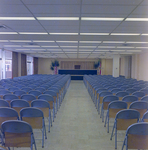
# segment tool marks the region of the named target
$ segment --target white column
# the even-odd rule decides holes
[[[18,76],[21,76],[21,53],[18,53]]]
[[[113,69],[112,73],[113,77],[119,77],[119,67],[120,55],[114,55],[113,58]]]

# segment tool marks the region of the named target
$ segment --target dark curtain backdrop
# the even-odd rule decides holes
[[[18,53],[16,52],[12,52],[12,78],[17,77],[18,77]]]
[[[38,74],[38,58],[34,57],[33,60],[33,62],[34,74]]]
[[[27,66],[26,55],[25,54],[21,54],[21,76],[26,76],[27,74]]]

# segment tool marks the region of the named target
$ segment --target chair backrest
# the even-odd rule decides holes
[[[13,92],[13,93],[19,97],[20,100],[21,95],[26,94],[26,92],[22,90],[17,90]]]
[[[21,99],[23,99],[29,102],[30,105],[31,103],[31,101],[36,99],[36,97],[34,95],[30,94],[23,94],[21,97]]]
[[[143,122],[148,122],[148,111],[144,113],[142,119]]]
[[[141,101],[144,101],[148,102],[148,95],[144,96],[141,98]]]
[[[41,130],[42,126],[42,123],[43,125],[42,120],[43,118],[44,120],[44,117],[43,112],[39,109],[31,107],[29,107],[21,109],[20,114],[21,121],[22,120],[28,122],[32,127],[33,128],[38,128],[36,129],[40,128]]]
[[[140,113],[136,110],[130,109],[125,109],[127,110],[122,110],[117,113],[115,118],[117,125],[116,124],[117,130],[127,130],[128,127],[132,124],[138,122],[140,117]]]
[[[29,87],[23,87],[21,90],[25,91],[27,93],[33,89]]]
[[[2,99],[4,95],[7,94],[11,94],[11,92],[7,90],[0,90],[0,96]]]
[[[114,94],[112,95],[114,95],[118,92],[123,90],[119,89],[121,88],[115,88],[110,91]]]
[[[57,93],[53,90],[48,90],[46,91],[42,94],[47,94],[51,95],[54,99],[55,104],[56,102]]]
[[[129,88],[125,90],[129,95],[130,95],[138,90],[135,89],[133,88]]]
[[[45,90],[46,92],[46,89],[42,87],[38,87],[34,90],[37,90],[41,92],[42,94]]]
[[[19,116],[17,112],[18,111],[16,111],[12,108],[7,107],[4,107],[0,108],[0,126],[2,123],[3,122],[7,120],[19,120]]]
[[[38,99],[42,99],[48,101],[48,102],[50,105],[50,109],[53,109],[54,107],[54,99],[51,95],[47,94],[41,94],[43,95],[39,95],[38,98]]]
[[[112,101],[114,102],[110,102],[108,106],[109,114],[109,118],[115,118],[118,111],[119,112],[120,110],[127,109],[127,103],[122,101]]]
[[[126,102],[128,105],[128,109],[130,105],[130,104],[135,101],[138,101],[138,97],[133,95],[126,95],[128,96],[124,96],[122,99],[122,101]]]
[[[129,107],[129,109],[134,109],[138,111],[139,111],[140,115],[140,118],[142,118],[144,114],[148,109],[148,103],[144,101],[136,101],[132,103],[131,103]]]
[[[103,101],[103,98],[106,96],[110,95],[114,95],[110,92],[106,91],[102,92],[99,94],[99,99],[100,105]]]
[[[145,93],[145,95],[148,95],[148,89],[146,88],[142,89],[140,91]]]
[[[137,123],[130,125],[132,126],[129,126],[126,132],[125,141],[126,149],[148,149],[148,141],[147,143],[148,139],[148,123],[142,122],[138,123]]]
[[[18,113],[19,114],[20,114],[20,110],[23,108],[28,107],[30,107],[28,102],[26,100],[20,99],[14,99],[16,100],[12,100],[10,104],[11,108],[15,109]]]
[[[0,107],[9,107],[9,103],[8,102],[4,100],[0,100]]]
[[[141,91],[137,91],[133,93],[132,94],[132,95],[137,96],[139,100],[144,96],[145,96],[145,93]]]
[[[1,127],[3,135],[3,136],[5,140],[2,141],[5,143],[1,143],[7,147],[32,147],[34,143],[35,147],[35,150],[36,150],[35,140],[34,138],[33,131],[31,125],[26,122],[17,120],[18,121],[14,120],[10,120],[12,121],[6,121],[2,123]],[[12,137],[14,138],[9,138]]]
[[[120,97],[119,98],[119,100],[122,100],[123,97],[130,94],[126,93],[128,92],[122,91],[120,91],[116,93],[116,96]]]
[[[3,99],[9,102],[9,103],[14,99],[18,99],[18,96],[14,94],[5,94],[3,97]]]
[[[37,100],[39,98],[37,97],[43,93],[38,90],[32,90],[28,92],[30,93],[28,94],[31,94],[35,96]]]

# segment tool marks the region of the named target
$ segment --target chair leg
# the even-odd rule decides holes
[[[108,110],[106,116],[105,120],[104,127],[106,127],[106,125],[108,122],[107,121],[109,116],[108,115]]]
[[[112,139],[115,127],[115,121],[114,123],[111,136],[110,139],[111,141]]]

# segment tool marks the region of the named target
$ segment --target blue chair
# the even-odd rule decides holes
[[[31,105],[31,101],[36,100],[36,97],[34,95],[30,94],[23,94],[21,97],[21,99],[28,101],[29,105]]]
[[[122,110],[117,113],[115,118],[114,125],[112,131],[111,137],[110,140],[112,140],[114,134],[115,136],[115,149],[117,149],[117,131],[120,130],[124,130],[126,131],[129,126],[134,123],[137,123],[138,122],[140,117],[140,113],[136,110],[128,109],[124,110]],[[114,132],[115,129],[115,134]]]
[[[37,97],[43,93],[37,90],[32,90],[28,92],[30,93],[28,94],[31,94],[35,96],[37,100],[39,98]]]
[[[119,100],[120,99],[116,96],[112,95],[108,95],[104,97],[103,100],[101,110],[101,116],[100,117],[102,118],[102,122],[104,122],[104,111],[108,109],[108,107],[109,103],[115,101]]]
[[[104,126],[105,128],[107,123],[107,131],[109,134],[109,124],[110,118],[115,118],[117,113],[121,110],[126,109],[127,109],[127,103],[122,101],[112,101],[114,102],[110,102],[108,106],[106,117]]]
[[[10,105],[10,102],[14,99],[19,99],[17,98],[19,97],[14,94],[5,94],[3,97],[4,101],[5,99]]]
[[[44,138],[47,139],[46,130],[45,125],[44,116],[43,112],[39,109],[38,108],[28,107],[29,108],[25,108],[21,109],[20,113],[20,117],[22,121],[26,121],[27,122],[31,125],[33,129],[40,129],[42,132],[42,149],[44,146]]]
[[[3,96],[6,94],[11,94],[11,92],[7,90],[0,90],[0,98],[4,99],[3,98]]]
[[[138,111],[139,111],[140,115],[140,118],[142,118],[144,114],[148,109],[148,103],[144,101],[136,101],[132,103],[131,103],[129,107],[129,109],[134,109]]]
[[[46,92],[46,89],[42,87],[38,87],[34,90],[37,90],[41,92],[42,94],[45,90]]]
[[[11,87],[7,89],[9,90],[7,91],[10,91],[12,93],[17,90],[19,90],[19,88],[15,87]]]
[[[4,100],[0,100],[0,107],[9,107],[9,103],[8,102]]]
[[[144,101],[148,102],[148,95],[144,96],[141,98],[141,101]]]
[[[42,94],[38,96],[38,99],[46,100],[50,105],[50,110],[52,110],[53,117],[53,121],[54,123],[55,113],[55,108],[54,103],[54,99],[51,95],[47,94]]]
[[[141,121],[144,122],[148,122],[148,111],[144,113],[142,118]]]
[[[148,89],[146,88],[142,89],[140,91],[145,93],[145,95],[148,95]]]
[[[133,95],[131,94],[137,91],[137,90],[133,88],[129,88],[125,90],[129,95]]]
[[[15,99],[11,101],[10,106],[11,108],[15,109],[18,113],[19,114],[20,114],[20,110],[23,108],[28,107],[30,107],[29,103],[25,100],[21,99]]]
[[[29,93],[30,90],[31,92],[32,88],[28,87],[24,87],[20,90],[26,91],[24,92]]]
[[[16,95],[17,95],[20,100],[21,96],[21,95],[26,94],[26,92],[22,90],[17,90],[12,93]]]
[[[122,90],[118,88],[115,88],[110,91],[114,94],[112,95],[116,95],[116,93],[122,91]]]
[[[122,99],[122,101],[126,102],[128,104],[127,108],[129,108],[130,104],[135,101],[138,101],[138,97],[133,95],[126,95],[128,96],[124,96]]]
[[[144,96],[145,96],[145,93],[141,91],[137,91],[131,94],[138,97],[138,101],[139,100]]]
[[[127,128],[126,133],[123,144],[122,149],[123,150],[125,145],[126,149],[126,150],[131,149],[148,149],[148,123],[144,122],[139,122],[141,123],[135,123],[131,125]]]
[[[47,101],[43,100],[39,99],[41,100],[33,100],[31,103],[31,107],[33,107],[38,108],[42,110],[44,114],[44,117],[48,118],[48,123],[49,121],[48,126],[48,132],[50,132],[50,124],[52,127],[52,121],[50,107],[49,103]]]
[[[109,95],[113,95],[112,92],[104,91],[103,91],[99,94],[98,105],[98,113],[100,113],[100,108],[102,104],[103,100],[104,97]]]
[[[120,98],[118,99],[121,100],[122,100],[123,97],[130,94],[126,93],[128,92],[122,91],[120,91],[115,94],[115,95]]]
[[[4,145],[10,149],[10,147],[29,147],[33,150],[33,144],[35,148],[35,150],[37,150],[35,141],[33,131],[31,125],[26,122],[18,120],[8,120],[10,121],[6,121],[2,123],[1,128],[4,140],[3,138],[2,143],[2,145]],[[14,138],[9,138],[12,137]]]

